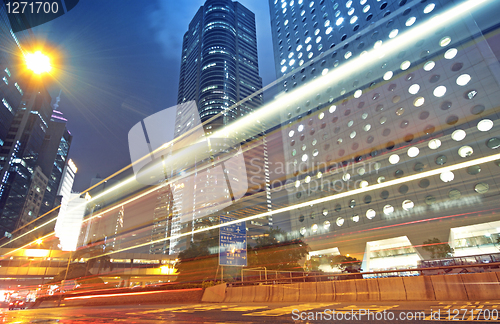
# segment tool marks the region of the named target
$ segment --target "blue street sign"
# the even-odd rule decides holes
[[[247,266],[246,232],[246,227],[245,222],[241,222],[221,227],[220,229],[219,244],[219,265],[234,266]],[[236,220],[236,218],[221,216],[220,219],[221,224]]]

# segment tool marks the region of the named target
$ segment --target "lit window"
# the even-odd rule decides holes
[[[407,152],[408,156],[413,158],[414,157],[418,156],[419,152],[419,149],[416,147],[413,147],[409,148]]]
[[[456,130],[452,133],[451,138],[456,141],[460,141],[464,139],[466,136],[466,132],[463,130],[460,129]]]
[[[451,38],[447,36],[443,38],[442,38],[439,43],[441,47],[444,47],[450,44],[451,40]]]
[[[404,61],[400,66],[401,70],[406,70],[410,67],[411,63],[410,61]]]
[[[354,94],[354,98],[358,98],[362,95],[362,91],[363,90],[360,89],[356,90]]]
[[[431,3],[429,4],[425,7],[423,12],[425,13],[423,14],[427,14],[433,11],[435,7],[435,4],[433,3]]]
[[[417,84],[414,84],[410,86],[408,90],[410,94],[414,94],[418,93],[418,92],[420,88],[421,87]]]
[[[402,208],[407,211],[408,211],[414,207],[414,203],[410,200],[404,200],[402,204]]]
[[[324,229],[329,229],[330,225],[331,225],[329,221],[324,221],[323,225]]]
[[[450,60],[454,58],[457,55],[458,51],[456,48],[451,48],[449,49],[445,52],[444,57],[446,59],[450,59]]]
[[[368,181],[364,180],[362,180],[359,185],[360,188],[364,188],[368,186],[369,185]]]
[[[288,137],[293,137],[294,133],[294,130],[291,130],[288,135],[290,136]]]
[[[426,71],[431,71],[435,66],[435,62],[433,61],[429,61],[425,63],[423,69]]]
[[[423,105],[425,101],[426,100],[422,97],[419,97],[415,99],[413,103],[415,105],[413,106],[419,107]]]
[[[408,27],[412,26],[415,23],[416,19],[415,17],[412,17],[408,18],[405,24]]]
[[[459,76],[456,81],[457,85],[462,86],[464,86],[468,84],[471,79],[470,75],[466,74],[463,74]]]
[[[328,27],[325,32],[327,35],[331,33],[333,29],[332,27]]]
[[[394,29],[390,32],[389,37],[390,39],[391,37],[391,39],[397,36],[399,31],[397,30],[399,29]]]
[[[400,160],[400,159],[399,155],[395,154],[394,154],[389,157],[389,161],[391,164],[395,164],[399,162]]]
[[[446,171],[440,174],[440,179],[444,182],[449,182],[453,180],[454,179],[454,175],[453,172],[449,171]]]
[[[342,24],[344,20],[345,19],[341,17],[337,19],[336,24],[338,26]]]
[[[445,86],[439,86],[435,88],[433,92],[434,96],[439,97],[441,97],[445,95],[446,91],[447,90]]]
[[[3,82],[4,81],[6,85],[8,85],[8,81],[7,77],[4,76],[3,78]]]
[[[327,68],[325,68],[324,70],[323,68],[322,75],[326,75],[328,73],[329,69]]]
[[[303,162],[306,162],[308,159],[308,155],[306,154],[304,154],[301,159],[302,159]]]
[[[303,126],[302,124],[298,126],[298,131],[301,132],[304,130],[304,124]]]
[[[386,81],[391,79],[393,75],[393,72],[391,71],[389,71],[385,73],[383,77],[384,81],[385,79]]]
[[[383,208],[383,212],[385,215],[389,215],[393,213],[394,211],[394,207],[390,205],[385,205]]]
[[[370,5],[366,5],[363,9],[363,13],[365,13],[369,11],[370,7]]]
[[[344,56],[346,58],[344,59],[349,59],[352,55],[353,54],[349,51],[347,51]]]
[[[332,113],[336,111],[336,105],[333,105],[329,107],[329,112]]]
[[[473,153],[473,149],[469,146],[463,146],[459,148],[458,153],[461,157],[465,158],[471,156]]]
[[[376,214],[375,210],[371,209],[369,209],[368,211],[367,209],[366,216],[369,219],[373,219],[376,215]]]
[[[358,17],[357,16],[353,16],[350,20],[350,24],[354,24],[358,19]]]
[[[477,125],[478,130],[484,132],[491,130],[491,129],[493,126],[494,125],[492,121],[488,119],[482,119]]]
[[[340,217],[338,217],[336,221],[337,226],[341,227],[344,223],[345,222],[344,218]]]
[[[4,70],[8,76],[9,77],[11,77],[11,73],[9,69],[8,68],[4,68],[6,69]]]
[[[359,215],[356,215],[352,216],[352,221],[355,222],[359,222],[359,217],[360,219]]]
[[[7,109],[11,112],[13,112],[13,110],[11,106],[4,97],[2,100],[2,102]]]
[[[428,147],[433,150],[434,150],[440,147],[441,145],[441,141],[438,139],[434,139],[430,141],[429,140]]]

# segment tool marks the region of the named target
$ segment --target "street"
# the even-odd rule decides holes
[[[351,323],[368,323],[372,322],[387,323],[397,322],[410,323],[429,323],[438,322],[442,323],[459,321],[463,323],[483,322],[498,322],[500,301],[480,302],[403,302],[365,302],[299,303],[275,303],[271,304],[255,303],[223,304],[148,305],[96,307],[89,308],[79,307],[59,307],[9,311],[5,309],[0,309],[0,314],[3,323],[115,323],[119,322],[136,323],[294,323],[325,323],[330,322]]]

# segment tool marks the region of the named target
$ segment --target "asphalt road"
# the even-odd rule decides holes
[[[271,304],[257,303],[235,304],[195,304],[173,305],[142,305],[95,307],[59,307],[9,311],[5,309],[0,309],[0,323],[62,323],[66,324],[95,323],[194,323],[198,324],[207,323],[361,323],[439,323],[471,323],[500,322],[500,301],[480,302],[408,302],[370,302],[294,303],[275,303]]]

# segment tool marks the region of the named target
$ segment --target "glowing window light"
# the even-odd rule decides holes
[[[407,154],[408,156],[413,158],[414,157],[418,156],[419,152],[419,149],[416,147],[410,147],[407,152]]]
[[[297,188],[300,187],[300,182],[298,179],[295,183],[295,187]]]
[[[318,116],[318,117],[321,121],[323,119],[325,115],[324,112],[321,112]]]
[[[369,11],[370,7],[370,5],[366,5],[363,9],[363,13],[365,13]]]
[[[308,159],[308,155],[306,154],[304,154],[301,159],[302,159],[303,162],[306,162]]]
[[[394,211],[394,207],[391,205],[385,205],[383,208],[383,212],[385,215],[389,215],[393,213]]]
[[[411,63],[411,62],[407,60],[407,61],[402,62],[400,66],[401,70],[406,70],[410,67]]]
[[[371,125],[370,124],[366,124],[363,128],[363,130],[367,132],[371,129]]]
[[[358,19],[358,17],[357,16],[353,16],[350,20],[350,24],[354,24]]]
[[[336,24],[338,26],[342,24],[344,20],[345,19],[341,17],[337,19]]]
[[[451,42],[451,38],[447,36],[441,39],[439,43],[441,47],[444,47],[450,44]]]
[[[459,156],[460,156],[464,158],[471,156],[473,154],[473,150],[472,147],[468,146],[463,146],[459,148],[458,152]]]
[[[326,68],[322,70],[322,75],[326,75],[328,73],[329,69],[327,68]]]
[[[426,71],[431,71],[435,66],[435,62],[433,61],[429,61],[424,64],[423,69]]]
[[[484,132],[489,131],[493,126],[494,125],[492,120],[487,119],[482,119],[477,125],[478,130]]]
[[[406,211],[408,211],[412,209],[413,207],[414,209],[414,202],[410,200],[404,200],[402,204],[402,208]]]
[[[460,129],[456,130],[452,133],[451,138],[456,141],[460,141],[464,139],[466,136],[466,132],[463,130]]]
[[[289,137],[293,137],[295,132],[293,131],[295,130],[290,130],[288,134]]]
[[[309,177],[308,175],[305,179],[305,183],[310,183],[311,179],[310,175]]]
[[[453,172],[449,171],[446,171],[440,174],[440,180],[446,183],[447,182],[452,182],[450,181],[454,180],[454,176]]]
[[[415,22],[416,21],[416,17],[410,17],[410,19],[409,17],[405,23],[406,26],[408,27],[412,26]]]
[[[302,132],[304,129],[304,124],[303,126],[302,124],[298,126],[298,132]]]
[[[441,145],[441,141],[438,139],[432,139],[430,142],[429,140],[428,147],[433,150],[438,149]]]
[[[302,45],[298,45],[296,48],[296,51],[300,51],[302,49]]]
[[[383,79],[387,81],[388,80],[389,80],[393,77],[393,73],[392,71],[388,71],[384,74]]]
[[[414,84],[409,87],[408,92],[411,94],[417,94],[420,89],[420,86],[418,84]]]
[[[281,72],[283,73],[286,72],[287,68],[288,67],[284,66],[281,68]]]
[[[328,27],[325,32],[328,36],[332,31],[334,29],[332,27]]]
[[[413,106],[419,107],[423,105],[425,101],[426,100],[422,97],[419,97],[415,99],[413,103],[415,105]]]
[[[311,37],[310,36],[306,38],[305,43],[307,44],[311,41]]]
[[[352,221],[355,222],[359,222],[360,217],[358,216],[360,215],[353,215],[352,217]]]
[[[352,56],[352,52],[348,51],[349,52],[346,52],[344,56],[346,58],[344,59],[348,59]]]
[[[359,188],[364,188],[368,186],[369,185],[368,181],[364,180],[362,180],[359,185]]]
[[[362,95],[362,91],[363,90],[360,89],[356,90],[354,94],[354,98],[358,98]]]
[[[437,97],[441,97],[444,96],[447,90],[445,86],[439,86],[435,88],[433,92],[433,95]]]
[[[351,177],[349,173],[345,173],[342,177],[343,180],[346,181],[350,180]]]
[[[447,59],[451,60],[452,59],[457,55],[458,51],[456,48],[451,48],[447,50],[444,55],[444,58]]]
[[[466,74],[461,74],[456,80],[457,85],[462,86],[464,86],[468,84],[471,79],[470,75]]]
[[[336,221],[337,226],[341,227],[344,223],[345,222],[344,218],[340,217],[338,217]]]
[[[424,14],[427,14],[433,11],[435,7],[435,4],[433,3],[428,4],[423,10]]]
[[[300,234],[303,235],[307,234],[306,233],[306,228],[304,227],[303,226],[300,230]]]
[[[389,157],[389,163],[393,164],[397,164],[400,160],[400,159],[399,155],[395,154],[394,154]]]
[[[329,107],[329,112],[332,113],[336,111],[336,105],[333,105]]]
[[[311,228],[312,232],[315,232],[313,233],[317,232],[318,228],[318,225],[317,224],[313,224]]]
[[[393,29],[389,34],[389,38],[391,38],[391,39],[396,37],[397,36],[399,31],[397,30],[399,29]]]
[[[366,212],[366,217],[369,219],[373,219],[376,215],[376,214],[375,210],[371,209],[368,209]]]
[[[324,229],[327,229],[325,230],[329,229],[329,228],[331,225],[329,221],[327,220],[328,221],[324,221],[323,225]]]

